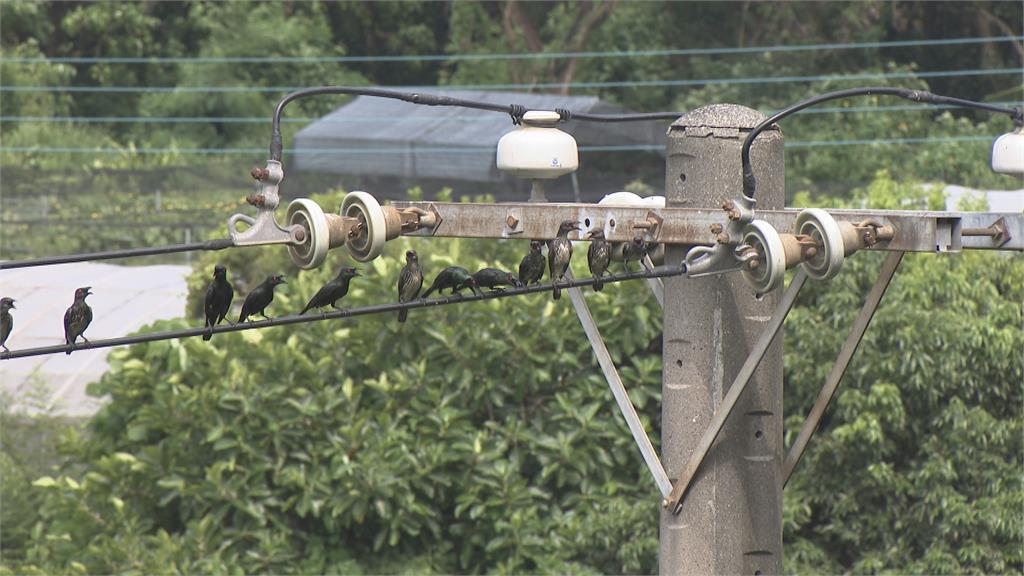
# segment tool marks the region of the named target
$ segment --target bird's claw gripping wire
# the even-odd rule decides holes
[[[274,244],[300,244],[306,241],[306,230],[300,225],[295,225],[285,228],[279,225],[275,218],[275,211],[280,201],[278,190],[280,183],[285,176],[280,161],[269,160],[265,169],[256,169],[251,172],[258,183],[258,191],[249,197],[249,203],[257,208],[256,219],[244,214],[234,214],[227,220],[229,235],[234,246],[248,246]],[[238,222],[248,225],[245,230],[238,230]]]

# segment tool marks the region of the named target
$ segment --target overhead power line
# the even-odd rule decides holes
[[[24,154],[35,153],[53,154],[62,153],[85,154],[134,154],[231,155],[262,155],[266,153],[266,148],[141,148],[125,149],[121,148],[55,147],[0,147],[0,153]],[[908,144],[991,141],[992,136],[951,136],[947,137],[917,137],[882,139],[857,139],[794,141],[784,143],[787,148],[799,148],[819,146],[836,146],[882,144]],[[411,153],[409,148],[385,148],[377,149],[355,148],[304,148],[288,150],[288,154],[319,154],[328,153],[370,156],[386,154],[393,155],[403,155]],[[663,151],[665,147],[657,145],[638,144],[634,145],[579,146],[580,153],[597,152]],[[458,147],[452,148],[427,147],[412,149],[417,152],[440,154],[462,154],[473,153],[494,155],[494,147]]]
[[[541,60],[592,58],[629,58],[742,54],[757,53],[788,52],[935,46],[948,46],[1012,42],[1024,40],[1024,36],[993,36],[872,42],[834,43],[712,48],[660,49],[628,51],[589,51],[534,53],[445,54],[364,56],[274,56],[120,57],[55,56],[51,57],[1,57],[0,62],[26,64],[54,63],[75,64],[206,64],[229,63],[264,63],[269,64],[411,62],[440,61]]]
[[[184,124],[229,123],[244,124],[264,124],[268,122],[267,117],[257,116],[98,116],[0,116],[0,122],[77,123],[129,123]],[[904,112],[931,112],[937,109],[958,109],[958,106],[944,105],[925,107],[918,105],[890,105],[886,106],[857,106],[812,108],[800,111],[801,115],[806,114]],[[398,122],[437,118],[436,116],[411,114],[399,116],[356,116],[336,117],[332,116],[314,117],[282,118],[281,123],[303,123],[318,122],[332,124]],[[491,122],[492,118],[484,116],[451,116],[445,120],[458,123]],[[1012,101],[998,101],[991,104],[1006,106],[1018,104]],[[766,112],[771,115],[775,110]]]
[[[0,359],[5,360],[50,354],[65,353],[71,350],[80,350],[118,346],[157,341],[264,328],[287,325],[349,318],[374,314],[391,313],[402,310],[459,304],[539,293],[546,293],[552,291],[552,284],[541,284],[532,286],[485,292],[480,294],[459,295],[430,299],[418,299],[402,303],[392,303],[367,306],[316,314],[291,315],[268,320],[222,325],[210,328],[193,328],[90,341],[70,346],[60,345],[14,350],[9,353],[0,353]],[[679,276],[685,273],[685,265],[675,266],[662,266],[640,271],[607,275],[600,278],[603,284],[615,283],[641,279],[660,278]],[[593,277],[557,283],[562,288],[591,286],[596,281]]]
[[[80,262],[166,254],[196,251],[216,251],[235,246],[230,239],[221,239],[203,242],[109,251],[47,257],[15,261],[0,261],[0,270],[4,270]]]
[[[1024,75],[1024,68],[1002,68],[998,69],[976,69],[914,72],[860,73],[841,75],[778,76],[735,78],[716,78],[669,80],[606,81],[555,83],[519,83],[425,86],[390,86],[368,87],[366,89],[419,90],[432,90],[442,92],[448,90],[503,90],[559,88],[593,89],[602,88],[665,87],[747,84],[768,84],[829,81],[857,81],[873,79],[893,79],[1016,75]],[[0,87],[0,92],[45,93],[104,93],[108,94],[161,93],[185,94],[190,93],[284,93],[307,89],[302,87],[216,86],[25,86],[7,85]]]

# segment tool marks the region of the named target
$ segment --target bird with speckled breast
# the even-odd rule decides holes
[[[86,297],[92,294],[91,287],[83,287],[76,290],[74,298],[74,302],[66,311],[64,317],[65,339],[69,348],[65,353],[70,355],[79,336],[86,342],[89,340],[83,335],[93,318],[93,314],[92,310],[85,301]]]
[[[15,309],[15,300],[9,297],[0,298],[0,348],[7,352],[10,352],[6,345],[6,341],[12,332],[14,323],[10,310]]]
[[[397,286],[399,302],[402,303],[408,302],[414,299],[418,296],[423,284],[423,275],[419,265],[418,254],[413,250],[406,251],[406,264],[402,269],[400,273]],[[398,322],[405,322],[407,318],[408,312],[407,308],[398,311]]]
[[[629,266],[629,262],[634,261],[641,262],[641,268],[644,268],[643,260],[650,250],[651,246],[645,241],[642,236],[636,235],[631,242],[623,244],[623,265],[626,271],[630,271]]]
[[[569,232],[580,230],[579,224],[572,220],[566,220],[561,223],[556,237],[548,242],[548,253],[549,273],[553,286],[553,299],[560,299],[560,289],[557,283],[562,280],[569,266],[572,255],[572,244],[568,237]]]
[[[611,245],[606,241],[603,229],[598,228],[589,232],[587,236],[591,241],[588,251],[588,266],[591,273],[595,280],[593,286],[593,291],[600,291],[604,288],[600,278],[606,273],[611,259]]]

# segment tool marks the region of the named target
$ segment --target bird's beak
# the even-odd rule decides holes
[[[86,294],[89,295],[93,294],[93,292],[91,292],[91,287],[87,287],[86,290]]]
[[[590,239],[593,238],[593,237],[596,232],[597,231],[592,230],[592,231],[587,232],[585,236],[586,239]]]

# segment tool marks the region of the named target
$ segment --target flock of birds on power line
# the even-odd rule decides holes
[[[518,275],[495,268],[484,268],[472,274],[463,267],[449,266],[439,272],[430,286],[421,294],[424,278],[416,250],[407,250],[406,263],[399,275],[397,286],[399,302],[404,303],[420,298],[425,299],[436,291],[440,295],[447,288],[453,296],[467,289],[478,295],[482,294],[481,287],[500,292],[506,286],[521,287],[541,283],[546,263],[553,288],[553,299],[560,299],[559,282],[563,281],[572,256],[572,241],[567,237],[571,232],[582,230],[576,221],[566,220],[561,223],[554,239],[547,241],[547,259],[542,252],[545,242],[537,240],[530,241],[530,249],[519,264]],[[217,264],[204,298],[205,327],[211,328],[226,320],[234,297],[234,289],[228,280],[226,267]],[[92,292],[90,286],[75,290],[74,301],[64,314],[64,327],[66,354],[70,355],[79,338],[88,343],[84,333],[93,319],[93,312],[86,299]],[[339,310],[337,303],[348,293],[351,280],[360,275],[355,267],[346,267],[316,292],[299,314],[304,314],[312,309],[330,306]],[[604,286],[600,280],[608,271],[612,255],[612,245],[606,240],[602,229],[596,228],[587,233],[584,239],[589,239],[588,266],[594,278],[593,289],[600,292]],[[242,305],[238,322],[245,322],[256,315],[269,319],[264,313],[273,300],[275,287],[287,283],[283,275],[271,275],[248,294]],[[15,300],[4,296],[0,301],[0,348],[9,353],[6,343],[13,330],[14,323],[11,310],[15,309]],[[654,246],[639,235],[623,245],[623,265],[628,272],[631,260],[641,262]],[[409,310],[403,309],[398,312],[398,322],[405,322]],[[213,331],[204,334],[203,339],[209,341]]]

